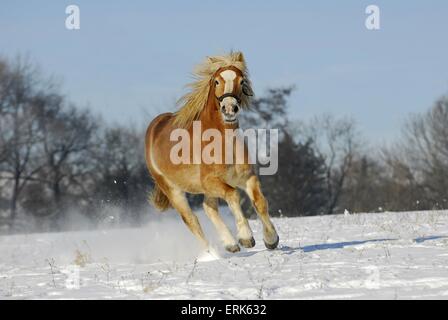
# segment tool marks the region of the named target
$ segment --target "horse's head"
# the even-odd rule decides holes
[[[249,107],[253,93],[245,60],[242,52],[230,52],[229,54],[221,56],[211,56],[206,58],[204,62],[198,65],[193,72],[196,81],[189,84],[192,90],[179,99],[178,103],[184,105],[176,112],[174,122],[176,126],[184,128],[189,128],[195,120],[199,119],[204,108],[209,112],[213,112],[214,117],[217,114],[223,123],[233,126],[237,124],[237,116],[241,109]]]
[[[223,118],[224,123],[228,124],[232,124],[236,123],[238,114],[241,110],[244,96],[253,96],[253,92],[250,85],[249,79],[245,79],[243,72],[234,66],[227,67],[223,67],[216,71],[212,79],[212,92],[214,92],[217,103],[216,102],[217,107]]]

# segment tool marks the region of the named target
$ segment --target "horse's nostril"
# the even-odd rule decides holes
[[[221,106],[221,112],[225,113],[226,108],[224,107],[226,106]]]
[[[237,113],[239,109],[239,107],[238,106],[234,106],[233,109],[234,113]]]

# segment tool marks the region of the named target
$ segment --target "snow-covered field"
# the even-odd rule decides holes
[[[218,251],[218,258],[204,254],[178,216],[174,212],[154,217],[154,221],[141,228],[6,236],[0,237],[0,299],[7,299],[189,299],[369,299],[448,298],[448,211],[434,211],[430,212],[343,215],[301,218],[288,218],[274,219],[280,236],[279,250],[266,251],[261,238],[261,226],[259,221],[251,221],[257,243],[254,248],[229,255],[221,250],[214,231],[205,217],[199,216],[205,229]],[[231,218],[226,213],[226,221],[233,225]]]

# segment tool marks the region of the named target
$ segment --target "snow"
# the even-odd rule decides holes
[[[250,221],[257,243],[255,247],[233,254],[224,252],[210,223],[201,212],[200,219],[213,245],[211,252],[204,252],[176,214],[172,212],[157,216],[144,227],[137,228],[5,236],[0,237],[0,299],[303,299],[448,299],[448,211],[430,211],[374,214],[359,214],[273,219],[280,236],[279,249],[271,251],[265,249],[262,239],[261,225],[258,220]],[[227,211],[223,208],[225,219],[231,227],[234,223]]]

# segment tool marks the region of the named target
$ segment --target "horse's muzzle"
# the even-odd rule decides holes
[[[223,116],[224,122],[229,123],[233,123],[237,121],[237,114],[239,113],[240,109],[239,105],[237,101],[237,100],[232,97],[226,97],[220,104],[220,110]]]

